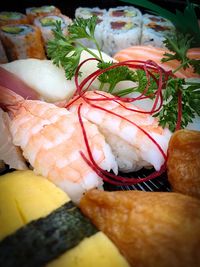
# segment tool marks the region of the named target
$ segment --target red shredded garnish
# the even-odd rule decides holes
[[[81,113],[81,108],[82,104],[80,104],[78,108],[78,116],[82,131],[84,139],[84,140],[89,158],[89,160],[80,150],[80,153],[83,158],[86,162],[97,174],[100,177],[105,181],[115,185],[129,185],[144,182],[157,177],[164,173],[166,169],[166,167],[165,163],[162,165],[160,170],[156,171],[149,175],[144,178],[132,178],[134,177],[129,178],[117,175],[115,175],[104,170],[98,166],[93,157],[89,144],[85,128],[82,120]]]
[[[177,118],[178,116],[177,120],[176,129],[177,130],[181,129],[181,125],[182,111],[182,93],[179,89],[178,94],[178,114]]]
[[[87,59],[80,64],[76,72],[75,78],[76,88],[77,88],[72,101],[67,104],[66,108],[68,108],[75,102],[80,98],[84,98],[82,99],[93,108],[99,109],[125,120],[129,123],[133,125],[142,132],[153,142],[160,152],[164,159],[164,163],[161,167],[159,171],[155,171],[149,175],[144,178],[140,178],[126,177],[114,174],[100,168],[94,159],[90,148],[85,128],[82,119],[81,112],[81,108],[82,104],[79,105],[78,110],[78,116],[82,131],[88,155],[88,158],[83,152],[79,151],[81,155],[85,161],[97,174],[100,177],[105,181],[115,185],[128,185],[135,184],[147,181],[155,178],[159,176],[166,171],[166,166],[167,156],[161,147],[150,134],[138,125],[132,121],[119,114],[95,104],[93,103],[96,101],[113,101],[117,103],[124,108],[131,111],[140,113],[149,114],[151,115],[160,110],[163,104],[162,90],[167,82],[169,77],[175,75],[172,75],[171,71],[166,71],[154,62],[152,61],[129,60],[123,62],[115,63],[111,66],[105,69],[98,69],[92,73],[87,77],[79,84],[78,80],[78,76],[81,66],[85,63],[90,60],[98,60],[93,58],[89,58],[91,59]],[[90,87],[96,78],[103,73],[109,70],[119,67],[120,66],[126,66],[132,69],[140,69],[144,70],[147,78],[147,83],[146,87],[142,93],[138,97],[132,98],[122,98],[118,96],[106,96],[98,92],[94,92],[99,96],[96,98],[90,98],[85,95],[85,93]],[[150,111],[146,111],[144,110],[127,107],[124,103],[129,103],[138,100],[149,98],[146,94],[150,85],[150,78],[154,79],[157,85],[157,90],[154,95],[155,96],[155,100],[152,107]],[[179,92],[178,103],[178,112],[177,129],[181,128],[180,127],[182,113],[181,92]],[[155,78],[155,73],[159,74],[159,78]]]

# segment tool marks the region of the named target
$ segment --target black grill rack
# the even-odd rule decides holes
[[[151,180],[147,181],[148,182],[143,182],[132,185],[127,185],[117,186],[110,184],[106,182],[104,184],[104,189],[108,191],[112,191],[123,190],[125,191],[130,190],[138,190],[156,192],[170,192],[171,190],[171,188],[167,178],[167,173],[165,173],[160,176]],[[152,171],[144,169],[142,169],[142,170],[135,173],[131,173],[127,174],[122,173],[118,174],[121,176],[141,178],[141,179],[144,178],[152,172]],[[5,165],[5,169],[0,171],[0,176],[9,172],[11,172],[15,170],[13,169],[9,169],[9,167]]]
[[[156,192],[170,192],[171,190],[171,188],[167,178],[167,173],[165,173],[160,176],[151,180],[147,181],[148,182],[143,182],[132,185],[127,185],[117,186],[109,184],[105,182],[104,187],[105,190],[110,191],[125,190],[123,191],[130,190],[136,190]],[[150,171],[144,169],[139,172],[135,173],[131,173],[125,176],[127,177],[131,177],[144,178],[149,174],[150,174]],[[123,175],[125,174],[121,174],[119,175]]]

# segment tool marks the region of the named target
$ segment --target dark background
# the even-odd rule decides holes
[[[67,0],[19,0],[13,3],[13,1],[9,0],[1,0],[0,9],[0,11],[19,11],[23,13],[25,13],[25,8],[30,7],[35,7],[45,5],[54,5],[61,9],[62,13],[67,15],[73,18],[74,16],[74,12],[76,8],[81,6],[84,7],[93,7],[97,6],[101,8],[108,8],[110,7],[128,5],[127,3],[121,1],[113,0],[115,1],[105,0],[89,0],[85,1]],[[183,10],[186,4],[186,0],[153,0],[151,1],[161,6],[170,10],[171,11],[175,11],[176,7],[178,9]],[[200,0],[191,0],[191,2],[195,3],[200,4]],[[196,9],[196,10],[198,14],[198,18],[200,15],[200,9]],[[143,9],[139,7],[142,11]]]

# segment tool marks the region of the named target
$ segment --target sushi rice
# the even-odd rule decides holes
[[[97,25],[95,31],[95,37],[98,43],[101,50],[111,56],[113,56],[117,52],[125,48],[135,45],[149,45],[157,47],[165,47],[164,41],[166,36],[172,36],[175,32],[175,28],[173,24],[168,20],[160,16],[150,14],[146,14],[142,15],[141,11],[133,6],[117,6],[119,7],[110,8],[107,10],[96,7],[92,8],[84,7],[80,7],[75,10],[75,18],[82,18],[87,19],[94,15],[98,16]],[[92,48],[96,48],[95,44],[91,41],[85,39],[81,39],[81,42],[87,47]]]

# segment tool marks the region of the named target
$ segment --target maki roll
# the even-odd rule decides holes
[[[40,30],[36,27],[31,25],[25,24],[14,24],[10,25],[6,25],[1,27],[0,33],[0,37],[6,52],[9,61],[11,61],[19,59],[25,59],[30,57],[33,58],[44,59],[45,57],[45,53],[42,41]]]
[[[121,19],[129,19],[136,23],[140,25],[142,24],[142,14],[139,9],[136,8],[132,6],[118,6],[120,7],[110,8],[108,11],[108,17],[114,19],[118,20]]]
[[[52,5],[46,5],[44,6],[38,7],[34,7],[26,8],[26,14],[30,23],[32,24],[35,18],[40,16],[47,15],[56,15],[61,14],[61,13],[60,9]]]
[[[28,21],[27,16],[19,12],[11,12],[3,11],[1,12],[0,13],[0,26],[6,25],[9,24],[24,24],[28,23]]]
[[[16,171],[3,175],[0,180],[0,266],[8,267],[34,267],[38,266],[59,267],[103,267],[129,267],[129,265],[112,241],[102,232],[97,229],[81,212],[77,206],[75,206],[66,194],[52,183],[42,177],[37,175],[32,171]]]
[[[140,44],[141,28],[139,24],[134,22],[130,19],[125,18],[124,18],[117,19],[108,19],[105,26],[103,30],[102,37],[103,40],[102,51],[110,55],[111,56],[113,55],[120,50],[129,47],[129,46],[138,45]]]
[[[168,20],[162,17],[149,14],[144,14],[143,17],[143,22],[141,40],[141,45],[149,45],[157,47],[165,48],[165,44],[163,42],[167,36],[172,36],[175,32],[175,28],[173,24]]]
[[[75,17],[78,18],[82,18],[87,19],[91,17],[92,16],[97,16],[98,18],[98,20],[102,21],[104,18],[106,14],[106,9],[101,9],[97,7],[92,8],[84,7],[80,7],[75,10]]]
[[[34,23],[34,25],[38,27],[41,31],[43,40],[46,46],[49,40],[53,38],[53,34],[52,29],[56,28],[55,27],[55,22],[58,21],[61,23],[61,27],[64,35],[67,35],[68,33],[68,25],[72,23],[72,20],[68,17],[64,15],[47,15],[43,16],[35,18]]]
[[[0,39],[0,64],[5,63],[9,62],[8,61],[4,48]]]
[[[102,49],[103,43],[102,34],[106,20],[107,16],[107,12],[106,9],[101,9],[97,7],[92,8],[84,7],[80,7],[75,10],[75,18],[80,18],[87,19],[93,16],[97,16],[97,24],[95,30],[95,39],[96,39],[100,49]],[[85,39],[81,39],[81,42],[87,47],[92,48],[96,48],[95,44],[94,43],[90,41]]]

